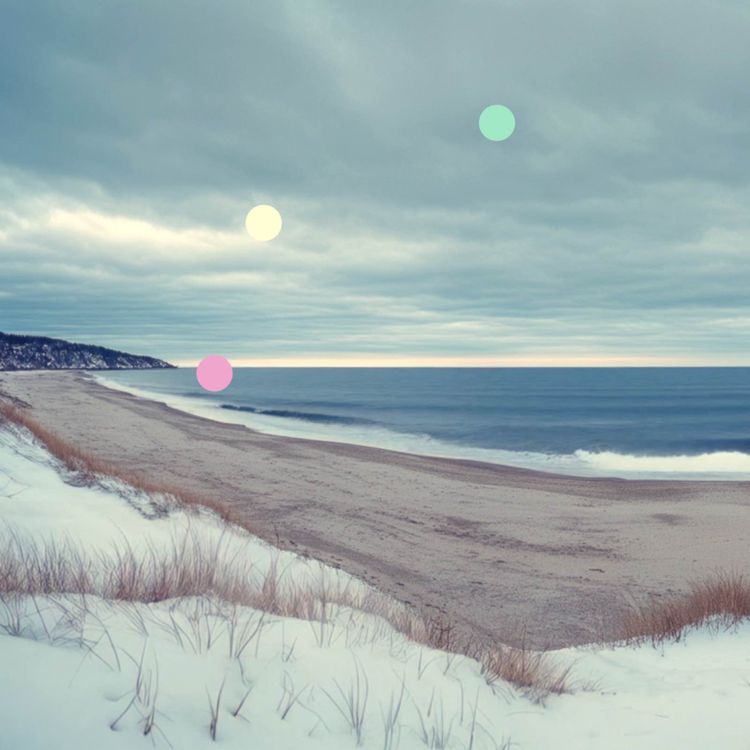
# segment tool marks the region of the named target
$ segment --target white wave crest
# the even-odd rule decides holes
[[[739,452],[716,452],[693,455],[654,456],[623,454],[612,452],[592,452],[579,450],[575,452],[576,458],[597,473],[623,473],[672,474],[689,475],[693,474],[708,475],[720,475],[743,474],[750,476],[750,454]]]

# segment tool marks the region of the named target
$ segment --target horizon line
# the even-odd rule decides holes
[[[240,368],[448,368],[480,369],[495,368],[615,368],[724,367],[750,367],[750,359],[709,361],[693,357],[669,358],[622,356],[558,357],[506,357],[502,358],[466,357],[375,357],[351,355],[340,356],[282,357],[239,357],[223,354],[233,367]],[[177,358],[173,362],[179,367],[196,367],[201,359]]]

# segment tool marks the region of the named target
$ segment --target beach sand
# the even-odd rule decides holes
[[[629,599],[680,591],[690,579],[704,577],[718,568],[747,570],[750,559],[750,482],[640,481],[561,476],[463,460],[438,459],[357,446],[264,435],[243,427],[215,422],[107,388],[76,372],[0,373],[0,390],[31,405],[35,419],[67,440],[109,462],[187,491],[210,495],[226,503],[258,533],[272,542],[343,568],[399,599],[455,622],[462,631],[478,637],[545,648],[594,641],[614,621]]]

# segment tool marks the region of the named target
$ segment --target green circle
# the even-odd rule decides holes
[[[485,108],[480,115],[479,120],[479,128],[483,136],[489,140],[494,141],[502,141],[507,139],[515,131],[515,117],[512,111],[506,106],[495,104]]]

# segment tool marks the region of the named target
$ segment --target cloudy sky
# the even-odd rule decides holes
[[[750,4],[745,0],[571,0],[396,0],[379,3],[316,0],[100,2],[96,0],[0,1],[0,330],[61,336],[189,362],[211,353],[254,362],[631,364],[750,364]],[[244,230],[244,214],[256,203],[271,203],[283,214],[284,230],[272,243],[255,243]],[[480,110],[492,103],[507,104],[516,114],[517,130],[505,143],[487,142],[476,127]]]

